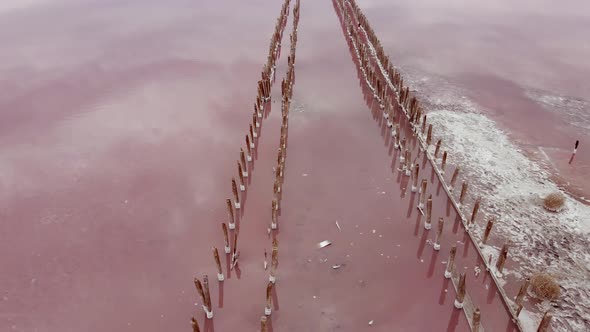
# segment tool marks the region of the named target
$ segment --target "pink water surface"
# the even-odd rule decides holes
[[[0,40],[4,48],[0,60],[0,189],[0,331],[188,331],[188,319],[193,315],[204,321],[191,278],[210,274],[216,318],[206,326],[221,331],[254,330],[263,311],[267,272],[262,269],[263,251],[270,243],[266,235],[272,195],[272,168],[278,143],[278,95],[275,87],[270,117],[264,121],[240,224],[241,257],[239,275],[232,271],[221,288],[215,279],[210,246],[222,247],[220,222],[226,221],[224,199],[230,195],[230,181],[251,114],[256,88],[281,1],[64,1],[35,1],[0,11]],[[471,272],[479,260],[433,176],[428,184],[435,196],[435,221],[442,215],[447,223],[440,254],[425,242],[433,235],[424,230],[415,206],[417,197],[407,191],[407,179],[396,170],[395,155],[373,116],[331,2],[303,2],[297,56],[295,94],[290,123],[288,158],[279,236],[281,262],[272,323],[275,331],[359,331],[374,319],[373,330],[467,331],[465,315],[451,307],[455,291],[442,275],[449,247],[459,241],[457,268],[468,271],[468,291],[484,312],[482,323],[491,331],[513,330],[500,298],[486,273],[474,278]],[[400,22],[405,15],[397,9],[389,11],[394,20],[372,19],[378,32],[385,22]],[[316,242],[331,239],[332,246],[318,251]],[[283,56],[277,75],[284,75],[286,60]],[[588,161],[581,153],[576,166]],[[467,83],[469,76],[460,76],[457,81]],[[345,264],[339,269],[331,269],[332,264]]]

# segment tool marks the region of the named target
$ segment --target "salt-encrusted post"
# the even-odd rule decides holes
[[[224,252],[228,255],[231,251],[229,239],[228,231],[227,227],[225,223],[222,223],[222,227],[224,239]]]
[[[471,218],[470,221],[470,225],[472,225],[476,222],[475,221],[480,205],[480,203],[481,199],[479,198],[475,201],[474,206],[472,212]]]
[[[415,166],[414,171],[413,183],[411,189],[412,192],[417,192],[418,188],[419,169],[420,168],[418,162]]]
[[[457,249],[456,245],[453,245],[450,251],[450,255],[448,260],[447,263],[446,269],[444,274],[445,278],[449,279],[450,278],[452,277],[452,271],[454,266],[454,262],[456,254]]]
[[[437,227],[437,232],[435,237],[435,241],[433,247],[434,250],[440,250],[440,237],[441,239],[444,223],[444,219],[441,217],[440,216]]]
[[[212,248],[214,258],[218,272],[217,277],[218,277],[218,281],[224,281],[224,276],[219,256],[218,249],[215,247]]]
[[[234,197],[234,205],[236,209],[240,209],[241,208],[240,199],[236,184],[235,180],[232,179],[232,190]]]
[[[499,273],[501,274],[503,270],[504,265],[507,257],[508,251],[508,244],[504,244],[502,248],[496,264],[496,267]]]
[[[492,229],[493,228],[494,220],[492,217],[488,222],[486,226],[482,240],[479,245],[481,249],[485,244],[486,244]]]
[[[463,307],[463,302],[464,300],[466,287],[465,282],[465,272],[464,272],[460,274],[459,282],[457,287],[457,291],[456,298],[454,304],[454,306],[458,309],[464,308]]]
[[[444,151],[443,153],[441,165],[441,174],[445,174],[446,165],[447,157],[447,151]]]
[[[439,139],[436,144],[436,146],[434,154],[434,158],[437,159],[438,157],[439,152],[441,145],[441,139]]]
[[[266,296],[265,315],[267,316],[271,315],[272,311],[272,293],[273,283],[271,282],[270,281],[267,285],[266,292]]]
[[[462,186],[462,187],[459,199],[459,206],[460,208],[463,204],[467,191],[468,187],[468,183],[465,181],[463,181]]]
[[[233,208],[232,204],[231,199],[226,199],[226,204],[229,220],[229,229],[235,229],[235,222]]]
[[[429,195],[428,200],[427,198],[426,213],[426,218],[424,226],[425,229],[430,230],[431,228],[431,224],[432,206],[432,195]]]

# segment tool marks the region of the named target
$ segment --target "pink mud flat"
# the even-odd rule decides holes
[[[79,5],[63,1],[0,12],[9,25],[21,27],[22,22],[35,22],[39,25],[22,30],[22,42],[3,36],[9,44],[30,51],[37,61],[27,60],[12,52],[3,68],[7,73],[0,101],[2,111],[0,259],[3,272],[0,278],[0,331],[190,331],[189,318],[195,316],[204,331],[243,331],[256,329],[263,314],[268,271],[263,270],[264,250],[270,252],[269,226],[274,164],[280,129],[280,85],[274,84],[269,116],[263,121],[238,222],[240,226],[239,265],[230,272],[228,256],[222,257],[226,281],[218,283],[210,247],[223,249],[221,222],[227,222],[224,201],[231,196],[230,182],[250,117],[259,74],[281,2],[267,1],[262,6],[219,1],[202,11],[201,2],[172,1],[166,4],[135,2],[111,7],[99,4]],[[517,330],[486,270],[476,277],[473,268],[483,265],[428,163],[418,159],[433,197],[433,230],[425,231],[423,218],[416,208],[418,195],[410,192],[408,178],[398,171],[398,151],[393,149],[376,103],[367,90],[331,2],[302,3],[293,103],[290,115],[286,175],[279,219],[279,263],[270,326],[275,331],[469,331],[464,313],[454,308],[455,289],[443,275],[450,247],[457,244],[456,270],[467,272],[467,292],[482,311],[482,325],[488,332]],[[215,318],[207,321],[191,279],[209,274]],[[59,37],[61,28],[74,30],[68,43],[52,45],[65,60],[64,66],[41,40]],[[439,216],[445,219],[440,251],[433,250],[431,243]],[[130,29],[119,35],[99,29],[105,22]],[[90,14],[92,24],[81,23],[74,17],[83,9]],[[278,61],[277,81],[286,74],[286,56]],[[91,35],[104,52],[95,53],[85,40]],[[319,249],[317,244],[328,239],[332,245]],[[291,15],[284,34],[291,32]],[[72,53],[84,54],[84,59],[75,58]],[[25,69],[16,65],[27,61]]]

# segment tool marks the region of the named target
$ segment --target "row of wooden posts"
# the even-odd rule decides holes
[[[250,176],[253,160],[253,152],[256,148],[256,143],[259,137],[261,122],[264,118],[264,110],[269,104],[271,97],[271,90],[276,68],[276,62],[280,55],[282,37],[289,13],[290,0],[285,0],[275,26],[275,29],[270,41],[269,52],[261,73],[261,78],[258,82],[256,99],[254,105],[254,111],[252,115],[252,122],[245,137],[245,149],[240,147],[240,156],[237,162],[238,174],[238,182],[234,176],[231,181],[233,199],[226,199],[226,206],[228,217],[228,223],[221,223],[224,242],[224,251],[226,255],[230,255],[230,270],[236,267],[240,253],[238,249],[238,240],[239,228],[236,224],[240,209],[244,209],[240,192],[245,192],[247,188],[246,178]],[[194,278],[194,283],[202,302],[202,307],[208,319],[213,319],[213,313],[208,276],[204,274],[202,283],[198,278]],[[222,283],[225,279],[218,249],[214,246],[212,250],[217,272],[218,281]],[[190,319],[193,332],[200,332],[198,321],[194,317]],[[277,262],[275,250],[277,244],[276,239],[273,243],[273,262]],[[276,269],[276,263],[272,263],[271,268],[271,275]],[[233,232],[233,248],[229,237]]]
[[[447,164],[448,152],[444,150],[439,160],[442,143],[441,139],[437,140],[432,154],[428,150],[433,144],[433,125],[427,123],[427,117],[416,96],[412,96],[408,86],[404,86],[404,82],[400,72],[393,66],[367,19],[353,0],[334,0],[340,12],[345,28],[351,39],[358,57],[358,61],[361,71],[365,74],[366,82],[373,91],[375,96],[380,102],[380,107],[387,122],[387,127],[391,128],[391,135],[394,140],[394,148],[399,149],[400,169],[407,176],[412,176],[412,192],[416,192],[420,195],[418,209],[424,214],[424,206],[426,205],[424,228],[431,229],[432,194],[427,196],[427,180],[425,179],[418,185],[420,168],[420,164],[411,165],[411,152],[406,145],[407,139],[401,135],[400,124],[396,120],[396,111],[393,102],[397,103],[404,115],[408,119],[415,134],[422,144],[422,148],[443,180]],[[523,306],[523,299],[529,285],[528,278],[523,284],[515,300],[516,306],[513,310],[513,314],[517,319]],[[501,276],[508,254],[509,243],[503,245],[495,264],[496,274]],[[481,198],[476,198],[469,219],[465,222],[466,229],[469,233],[475,224],[481,203]],[[456,301],[456,306],[461,309],[465,293],[465,272],[459,278]],[[481,249],[487,243],[494,224],[494,219],[490,218],[478,243]],[[457,206],[460,211],[464,206],[468,190],[468,182],[464,180],[461,185]],[[444,184],[448,190],[449,194],[453,194],[461,168],[457,167],[453,171],[449,185]],[[446,278],[450,278],[454,267],[454,258],[456,251],[456,246],[452,246],[450,255],[445,273]],[[444,221],[440,217],[435,238],[434,249],[439,250]],[[471,320],[474,331],[479,331],[481,313],[477,307]],[[539,331],[544,331],[548,328],[552,316],[551,312],[546,312],[539,326]],[[490,255],[487,262],[488,270],[492,265],[492,256]]]
[[[285,77],[281,83],[281,93],[282,97],[281,104],[281,114],[282,118],[280,136],[277,158],[277,162],[275,174],[275,181],[273,187],[273,198],[271,206],[271,222],[269,230],[276,230],[278,226],[278,214],[281,204],[283,189],[285,165],[287,156],[286,152],[287,146],[289,113],[293,92],[296,48],[297,42],[297,31],[299,19],[300,0],[296,0],[294,7],[293,31],[290,37],[291,44],[290,51],[288,58],[288,69]],[[272,291],[275,286],[278,263],[278,240],[273,232],[272,241],[271,266],[265,295],[266,299],[264,310],[264,315],[261,319],[261,331],[267,331],[267,316],[272,315]],[[267,265],[266,260],[266,250],[265,253],[265,269]]]

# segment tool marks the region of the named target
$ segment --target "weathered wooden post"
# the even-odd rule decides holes
[[[431,228],[431,224],[432,206],[432,195],[429,195],[428,200],[427,198],[426,214],[426,218],[425,222],[424,227],[426,230],[430,230]]]
[[[475,221],[480,205],[481,199],[479,198],[475,201],[474,206],[472,212],[471,218],[470,221],[470,226],[474,225]]]
[[[274,284],[276,281],[276,271],[278,264],[278,247],[274,246],[273,247],[271,255],[271,268],[269,277],[269,281]]]
[[[441,165],[441,174],[443,174],[444,176],[445,172],[447,159],[447,151],[444,151],[443,153]]]
[[[218,277],[218,281],[224,281],[224,276],[219,256],[218,249],[215,247],[212,248],[214,258],[218,272],[217,277]]]
[[[226,204],[229,220],[229,228],[231,229],[235,229],[235,222],[233,208],[232,204],[231,199],[226,199]]]
[[[426,142],[426,148],[427,148],[431,145],[432,135],[432,124],[429,124],[428,129],[427,137]]]
[[[464,308],[463,307],[463,303],[465,295],[466,287],[465,282],[465,278],[466,276],[464,271],[460,275],[459,282],[457,287],[457,291],[456,298],[454,304],[454,306],[458,309]]]
[[[436,144],[436,146],[434,154],[434,158],[437,159],[438,159],[438,156],[441,145],[441,139],[439,139]]]
[[[193,331],[194,332],[200,332],[200,330],[199,325],[197,321],[193,316],[191,319],[191,324]]]
[[[468,183],[465,181],[463,181],[462,186],[462,187],[459,199],[459,207],[461,207],[463,205],[464,199],[466,195],[468,187]]]
[[[417,163],[414,168],[414,172],[413,181],[411,189],[412,192],[417,192],[418,190],[419,167],[419,164]]]
[[[444,223],[444,219],[441,217],[440,216],[437,227],[437,232],[435,237],[435,241],[433,247],[434,250],[440,250],[440,237],[441,239]]]
[[[496,264],[496,267],[499,273],[501,274],[503,270],[504,265],[507,257],[508,251],[508,244],[504,244],[502,248]]]
[[[494,223],[494,219],[492,217],[488,222],[486,226],[482,240],[479,245],[480,248],[484,248],[482,247],[486,244],[492,229]]]
[[[222,228],[224,239],[224,252],[228,255],[231,251],[229,239],[228,231],[227,227],[225,223],[222,223]]]
[[[424,214],[424,211],[423,211],[426,199],[427,180],[425,179],[423,179],[421,184],[420,195],[420,199],[418,205],[418,209],[422,212],[420,213]]]
[[[271,282],[270,281],[267,285],[266,292],[266,296],[265,315],[267,316],[271,315],[272,311],[272,293],[273,283]]]
[[[234,205],[236,209],[240,209],[241,208],[240,199],[236,184],[235,180],[232,179],[232,190],[234,197]]]
[[[457,249],[456,245],[453,245],[450,251],[450,255],[448,260],[447,263],[446,269],[444,274],[445,278],[449,279],[450,278],[452,277],[452,273],[454,266],[454,262],[456,254]]]

